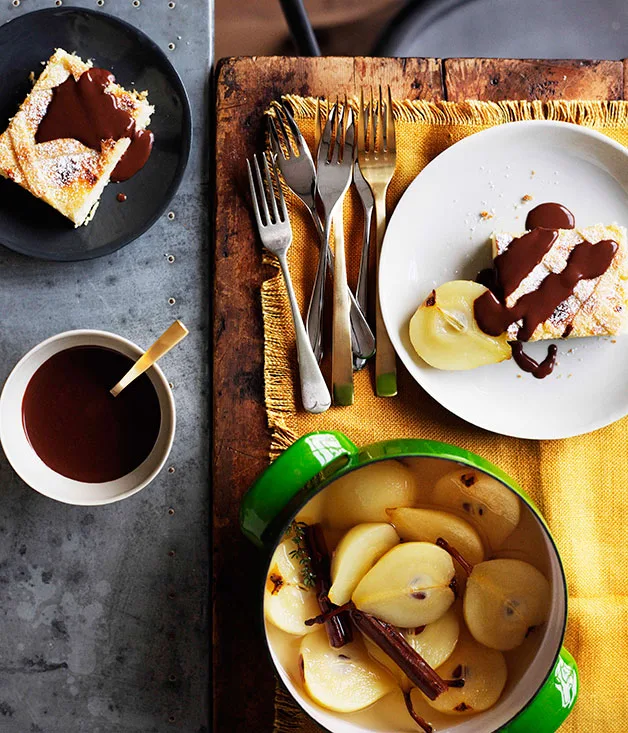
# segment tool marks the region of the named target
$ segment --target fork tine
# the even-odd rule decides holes
[[[258,201],[261,201],[266,219],[266,225],[272,224],[270,217],[267,201],[266,191],[262,177],[257,155],[253,157],[256,176],[259,192],[259,197]]]
[[[358,153],[363,154],[366,150],[366,135],[367,125],[366,110],[364,104],[364,90],[362,86],[360,88],[359,110],[358,111],[359,115],[358,126]]]
[[[379,152],[385,152],[386,148],[386,119],[384,111],[382,88],[381,84],[379,84],[378,94],[379,92],[378,101],[378,117],[379,139],[379,146],[378,148]]]
[[[275,109],[277,113],[276,119],[281,129],[282,134],[284,139],[286,148],[288,152],[291,157],[296,154],[296,152],[293,143],[293,139],[289,133],[284,122],[285,112],[282,107],[276,106]]]
[[[370,107],[369,111],[370,115],[369,119],[370,121],[370,152],[375,153],[377,152],[376,138],[377,126],[377,118],[375,112],[375,104],[374,99],[373,88],[371,85],[370,90]]]
[[[344,122],[344,108],[339,103],[338,97],[336,97],[335,107],[337,111],[337,119],[335,129],[335,138],[331,158],[331,162],[335,164],[339,163],[342,157],[342,133]]]
[[[276,155],[281,156],[285,161],[287,158],[281,144],[274,119],[269,116],[267,118],[267,125],[270,137],[271,143],[272,148]]]
[[[292,110],[287,101],[283,100],[282,99],[281,104],[284,114],[292,135],[292,141],[296,146],[297,151],[300,155],[305,146],[305,141],[301,132],[294,118]]]
[[[262,155],[264,163],[264,168],[265,178],[267,185],[267,190],[271,203],[274,219],[273,217],[272,223],[277,223],[279,218],[276,199],[275,190],[271,176],[269,167],[267,154],[263,153]],[[279,183],[278,179],[276,183]]]
[[[386,127],[386,150],[392,153],[396,153],[396,138],[394,116],[391,91],[390,85],[388,85],[387,96],[388,97],[387,102]]]
[[[258,195],[256,189],[251,166],[250,162],[247,158],[247,163],[248,175],[253,206],[256,219],[257,223],[260,228],[264,226],[262,221],[258,204]]]
[[[345,149],[348,148],[352,158],[354,158],[355,146],[355,121],[356,119],[352,109],[347,106],[347,117],[345,131]]]
[[[273,183],[277,190],[281,209],[281,215],[278,214],[278,220],[284,222],[288,221],[288,214],[285,200],[282,188],[280,183],[279,172],[277,166],[276,159],[271,158],[272,166],[272,173]],[[277,210],[275,204],[275,211]],[[272,199],[275,202],[275,198]]]
[[[322,134],[322,114],[321,109],[320,98],[317,96],[316,103],[315,128],[315,149],[318,150]]]
[[[332,136],[332,126],[334,125],[336,116],[336,108],[332,106],[329,112],[319,145],[318,154],[318,165],[329,163],[329,153]]]

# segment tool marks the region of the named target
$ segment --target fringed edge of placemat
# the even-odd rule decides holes
[[[444,125],[457,124],[471,126],[491,126],[510,122],[530,120],[550,120],[567,122],[592,127],[620,127],[628,125],[628,104],[623,101],[594,101],[578,100],[574,101],[556,100],[547,102],[522,100],[491,102],[472,100],[461,102],[432,102],[421,100],[398,100],[393,103],[396,119],[406,122],[430,125]],[[286,95],[282,98],[288,101],[297,117],[314,118],[317,98]],[[352,106],[357,107],[357,97],[348,99]],[[323,109],[327,109],[324,102]]]
[[[291,374],[290,354],[282,340],[283,334],[282,314],[283,310],[283,285],[281,273],[275,259],[264,254],[264,262],[272,266],[276,271],[275,275],[263,282],[261,289],[261,296],[264,319],[264,382],[265,402],[269,427],[272,431],[270,451],[270,457],[274,460],[278,454],[290,446],[297,437],[295,431],[288,423],[290,415],[294,415],[296,407],[293,392],[286,393],[284,387]]]

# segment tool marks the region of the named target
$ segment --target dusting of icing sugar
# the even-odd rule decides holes
[[[93,183],[97,178],[92,169],[90,158],[90,154],[81,154],[77,155],[66,155],[56,158],[42,159],[40,162],[42,173],[50,182],[54,186],[59,188],[68,186],[75,182],[78,178],[84,178]]]

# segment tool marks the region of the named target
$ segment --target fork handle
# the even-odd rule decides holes
[[[376,309],[376,338],[377,342],[376,363],[376,395],[382,397],[391,397],[397,395],[397,382],[396,355],[382,317],[380,302],[379,283],[379,269],[382,244],[386,228],[386,187],[375,199],[377,250],[377,275],[376,280],[377,286]]]
[[[341,200],[334,216],[334,235],[335,245],[333,315],[332,344],[332,391],[334,404],[347,406],[353,404],[354,399],[353,371],[351,341],[350,304],[348,293],[342,207]]]
[[[314,352],[319,362],[323,357],[322,340],[322,326],[326,272],[328,268],[333,278],[334,266],[334,256],[329,248],[326,235],[316,210],[310,210],[313,219],[320,237],[320,250],[318,264],[313,288],[306,317],[307,332]],[[350,313],[352,344],[352,349],[357,358],[367,359],[375,353],[375,338],[363,312],[347,285],[348,295],[350,302]]]
[[[298,306],[289,271],[285,251],[277,255],[279,260],[289,298],[295,330],[302,402],[305,410],[311,413],[320,413],[326,411],[331,405],[331,399],[329,390],[326,384],[309,340]]]
[[[323,353],[322,346],[322,323],[326,274],[329,263],[327,240],[324,233],[320,239],[320,248],[318,262],[313,289],[311,294],[306,317],[307,331],[307,335],[317,362],[321,361]]]
[[[356,291],[356,301],[363,314],[366,315],[368,304],[367,292],[368,288],[368,270],[371,226],[373,206],[363,205],[364,217],[364,224],[362,249]],[[354,354],[353,365],[355,370],[361,370],[366,364],[367,360]]]
[[[362,360],[364,364],[368,358],[372,357],[375,352],[375,337],[366,319],[366,286],[368,267],[368,259],[364,274],[361,261],[358,283],[358,297],[360,292],[360,278],[363,279],[364,298],[355,297],[347,285],[350,304],[350,313],[352,344],[352,349],[354,356],[354,361]],[[326,247],[327,238],[324,229],[317,211],[315,205],[310,212],[320,238],[320,247]],[[362,261],[364,257],[364,246],[366,248],[368,258],[368,243],[370,239],[370,226],[373,208],[365,207],[365,215],[367,219],[363,248]],[[327,267],[332,277],[334,276],[335,259],[331,250],[327,245]]]

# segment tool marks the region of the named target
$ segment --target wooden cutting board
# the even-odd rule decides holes
[[[263,146],[263,131],[260,120],[270,101],[288,93],[318,96],[356,92],[362,84],[390,84],[395,98],[461,101],[469,98],[482,100],[623,99],[628,92],[624,77],[628,78],[627,61],[564,61],[463,59],[294,58],[276,57],[227,59],[218,65],[216,91],[216,200],[213,345],[213,558],[214,647],[213,672],[214,732],[219,733],[272,732],[274,711],[274,678],[262,637],[261,594],[264,569],[258,552],[239,533],[238,514],[240,499],[255,477],[268,464],[269,437],[263,401],[263,335],[260,298],[260,283],[271,274],[261,263],[261,248],[257,241],[247,200],[246,159]]]

